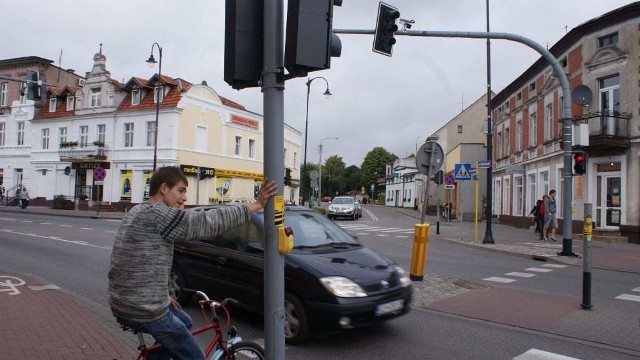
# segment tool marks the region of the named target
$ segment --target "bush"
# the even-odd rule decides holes
[[[59,209],[74,210],[74,202],[66,199],[67,198],[63,195],[55,195],[53,201],[53,209]]]

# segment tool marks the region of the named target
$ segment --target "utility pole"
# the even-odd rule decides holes
[[[492,88],[491,83],[491,67],[490,44],[490,37],[487,36],[486,63],[487,68],[486,72],[487,76],[487,154],[486,158],[490,165],[487,169],[486,194],[487,198],[486,215],[485,213],[486,223],[485,235],[482,244],[495,244],[492,233],[493,191],[493,178],[492,174],[493,164],[493,124],[492,120],[491,95]],[[486,20],[487,34],[490,32],[489,18],[489,0],[486,0]]]

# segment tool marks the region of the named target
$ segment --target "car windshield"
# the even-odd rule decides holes
[[[285,213],[285,225],[292,228],[294,236],[294,247],[299,249],[301,248],[331,246],[333,247],[338,246],[360,246],[358,242],[350,235],[320,214],[310,211],[290,211]]]
[[[332,204],[354,204],[354,199],[352,198],[343,198],[337,197],[333,199]]]

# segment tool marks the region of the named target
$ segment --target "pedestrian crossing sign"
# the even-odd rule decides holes
[[[472,175],[473,171],[470,163],[456,163],[454,167],[454,173],[455,179],[456,181],[465,180],[472,180]]]

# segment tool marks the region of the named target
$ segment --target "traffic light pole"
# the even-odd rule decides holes
[[[284,56],[284,0],[265,0],[263,17],[264,21],[264,44],[263,51],[264,59],[262,81],[263,102],[264,110],[264,152],[265,156],[264,167],[264,177],[275,180],[278,184],[278,196],[283,196],[282,173],[284,166]],[[270,200],[267,204],[264,213],[265,240],[264,263],[264,273],[265,301],[264,308],[265,350],[267,359],[284,359],[284,319],[285,315],[284,302],[284,256],[278,252],[278,235],[275,223],[275,213],[274,200]]]
[[[551,66],[560,83],[563,98],[562,121],[563,174],[562,201],[563,225],[562,229],[563,243],[563,250],[557,255],[566,256],[577,256],[572,250],[572,193],[573,189],[572,178],[572,130],[571,107],[571,97],[570,86],[566,75],[557,59],[544,47],[530,39],[519,35],[507,33],[479,32],[435,31],[403,30],[395,33],[395,35],[402,36],[430,37],[465,38],[488,39],[500,39],[513,41],[521,43],[537,51]],[[332,29],[335,34],[343,34],[375,35],[375,30],[339,29]],[[487,198],[488,202],[493,200]]]

